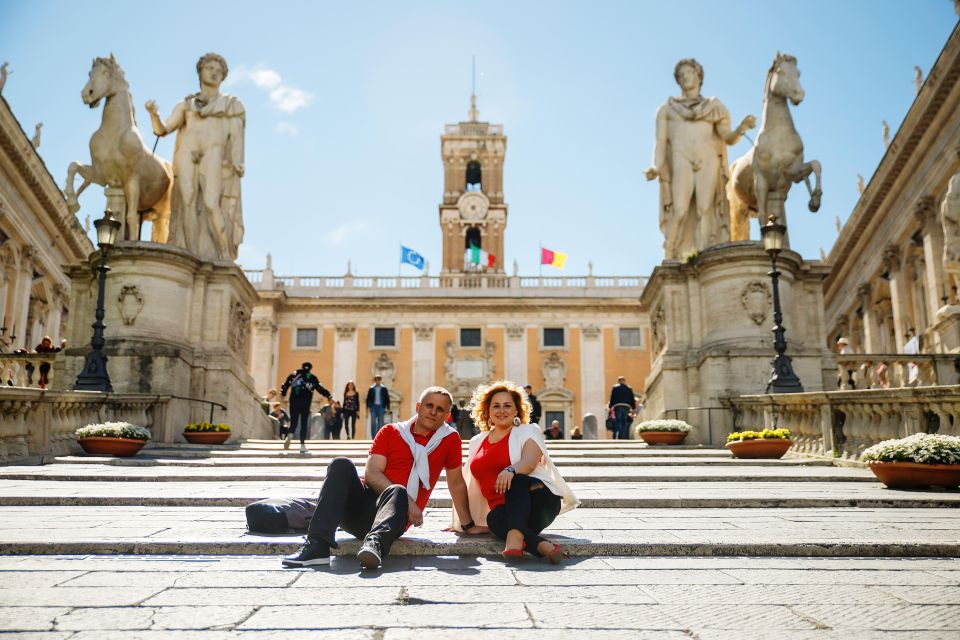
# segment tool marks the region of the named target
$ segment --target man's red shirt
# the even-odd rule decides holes
[[[383,455],[386,459],[385,475],[391,483],[406,486],[413,464],[413,457],[408,444],[401,438],[398,424],[388,424],[380,429],[374,439],[368,454]],[[437,482],[442,469],[449,469],[462,466],[462,443],[459,435],[453,434],[444,438],[438,447],[428,455],[430,470],[430,489],[426,489],[421,485],[416,504],[423,511]],[[420,435],[412,431],[415,442],[425,447],[433,434]]]

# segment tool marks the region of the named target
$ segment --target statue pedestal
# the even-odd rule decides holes
[[[272,432],[247,369],[250,313],[256,300],[256,292],[235,263],[201,261],[183,249],[167,244],[119,242],[109,253],[105,301],[105,352],[109,359],[108,369],[115,392],[181,396],[170,401],[165,411],[161,434],[154,429],[154,440],[162,442],[182,441],[181,430],[186,423],[210,420],[210,405],[182,398],[204,399],[225,405],[228,410],[214,409],[212,422],[229,424],[237,438],[270,437]],[[96,302],[96,281],[94,268],[99,265],[99,253],[93,253],[88,264],[66,269],[72,284],[68,335],[72,345],[58,360],[57,384],[69,390],[81,368],[89,343]]]
[[[646,380],[646,398],[641,419],[646,420],[663,417],[666,410],[681,409],[680,416],[694,426],[688,443],[722,445],[733,426],[728,410],[706,411],[708,407],[721,408],[721,399],[737,395],[764,393],[771,374],[771,363],[775,355],[773,347],[773,313],[770,259],[757,241],[727,243],[708,248],[690,262],[667,261],[656,267],[641,297],[641,305],[651,318],[652,369]],[[830,270],[818,262],[806,262],[796,253],[787,249],[778,257],[781,302],[788,346],[787,353],[806,391],[819,391],[836,386],[836,360],[826,346],[821,283]]]
[[[934,348],[937,353],[960,353],[960,305],[945,305],[937,311],[931,330],[934,338]]]

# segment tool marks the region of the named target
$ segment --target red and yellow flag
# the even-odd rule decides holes
[[[567,258],[567,254],[563,252],[549,250],[545,248],[541,248],[541,264],[544,265],[553,266],[562,269]]]

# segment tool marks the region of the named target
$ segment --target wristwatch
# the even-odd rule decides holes
[[[504,470],[509,472],[515,475],[517,474],[517,472],[514,466],[512,464],[504,469]]]

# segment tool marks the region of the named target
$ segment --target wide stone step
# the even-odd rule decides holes
[[[960,507],[960,491],[927,492],[890,490],[877,483],[840,481],[830,482],[656,482],[573,482],[569,483],[585,507],[634,508],[710,508],[829,507],[852,506],[867,508],[934,507]],[[86,482],[80,483],[45,480],[0,480],[0,505],[144,505],[167,506],[242,506],[250,502],[268,497],[284,496],[314,498],[319,490],[319,482],[300,483],[280,482],[140,482],[118,483]],[[435,507],[450,507],[451,501],[445,483],[438,483],[429,504]]]
[[[579,509],[560,516],[544,534],[575,556],[763,556],[960,557],[960,519],[944,509],[875,510],[850,508],[828,509],[691,509],[681,512],[659,509]],[[294,551],[302,541],[302,534],[267,536],[246,533],[243,510],[212,507],[156,507],[90,506],[34,507],[4,507],[0,531],[0,554],[172,554],[181,556],[206,555],[282,555]],[[449,510],[428,510],[423,527],[411,529],[390,551],[396,556],[498,555],[503,544],[489,535],[465,536],[441,530],[449,524]],[[350,555],[357,551],[357,541],[340,531],[336,555]]]
[[[78,463],[40,466],[0,467],[0,480],[38,480],[111,482],[124,481],[141,482],[146,481],[219,482],[247,481],[320,482],[325,479],[327,466],[314,464],[310,466],[272,465],[254,469],[232,466],[119,466],[108,464],[83,464]],[[724,467],[674,466],[645,466],[562,467],[563,475],[567,480],[582,482],[708,482],[731,481],[826,482],[833,481],[876,482],[875,476],[868,470],[856,468],[825,467],[812,467],[789,465],[752,466],[746,465],[732,465]],[[357,464],[358,471],[362,473],[363,465]]]

